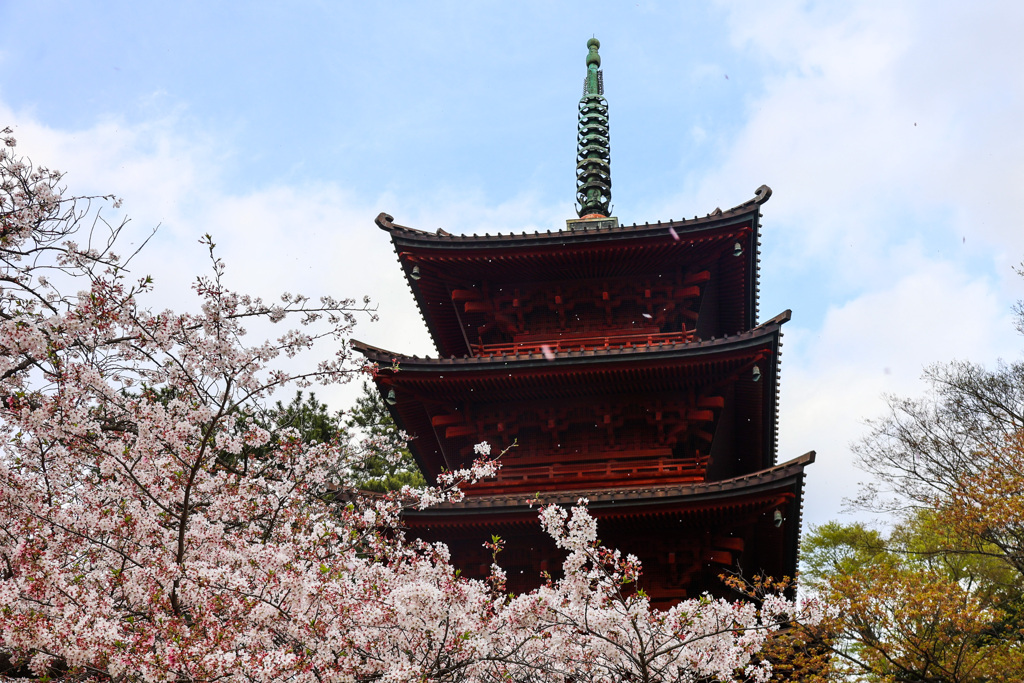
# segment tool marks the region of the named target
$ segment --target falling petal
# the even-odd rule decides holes
[[[670,234],[675,241],[679,241],[679,237],[676,231],[671,227],[668,228]]]
[[[545,359],[549,361],[554,360],[555,355],[550,346],[546,345],[542,345],[541,348],[542,353]]]
[[[652,315],[648,313],[642,313],[643,317],[647,319],[652,319]]]

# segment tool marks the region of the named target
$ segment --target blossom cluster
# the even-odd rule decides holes
[[[258,407],[284,385],[342,382],[351,374],[345,337],[369,303],[285,294],[276,304],[230,291],[210,237],[211,275],[197,279],[198,313],[153,312],[141,303],[151,281],[128,281],[124,262],[112,251],[122,227],[84,219],[94,202],[114,202],[113,197],[68,199],[58,189],[59,175],[5,154],[0,159],[0,265],[5,284],[0,301],[0,653],[42,675],[57,670],[94,680],[410,681],[625,680],[766,679],[767,669],[752,658],[783,615],[795,616],[798,607],[780,598],[756,607],[704,598],[658,613],[632,584],[640,574],[639,561],[598,545],[596,523],[584,506],[542,508],[539,522],[568,554],[560,580],[515,598],[502,592],[503,573],[496,563],[489,581],[468,580],[452,567],[446,547],[406,539],[399,519],[403,508],[459,498],[461,485],[495,474],[497,463],[486,443],[475,448],[479,461],[441,478],[436,487],[371,496],[346,488],[344,465],[354,457],[341,443],[305,443],[298,432],[260,423]],[[302,323],[273,340],[247,343],[243,323],[255,319]],[[326,342],[334,353],[302,373],[281,370],[276,361],[319,349]],[[72,238],[88,231],[83,249]]]

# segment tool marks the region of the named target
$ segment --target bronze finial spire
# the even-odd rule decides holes
[[[599,69],[601,61],[598,51],[600,44],[595,37],[588,41],[588,54],[586,58],[587,71],[582,98],[579,104],[577,164],[577,197],[579,217],[597,216],[604,217],[609,216],[611,195],[610,156],[607,102],[603,95],[603,72]]]

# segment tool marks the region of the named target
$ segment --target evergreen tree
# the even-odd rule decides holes
[[[406,444],[405,438],[396,425],[379,393],[368,383],[364,381],[361,394],[344,422],[344,427],[352,440],[359,439],[359,447],[365,450],[364,457],[353,473],[358,484],[363,489],[381,492],[400,489],[406,485],[417,487],[425,485],[425,480]]]
[[[279,401],[260,421],[263,427],[276,434],[283,429],[295,428],[303,442],[311,444],[344,444],[348,450],[360,454],[351,465],[343,465],[342,480],[360,489],[378,492],[398,490],[407,485],[419,488],[426,483],[392,418],[378,392],[368,383],[363,383],[361,394],[351,410],[331,412],[327,405],[319,401],[314,393],[305,394],[300,390],[287,405]]]

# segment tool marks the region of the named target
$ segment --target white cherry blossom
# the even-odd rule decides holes
[[[641,569],[637,560],[597,545],[597,524],[582,502],[572,508],[541,508],[538,522],[568,554],[561,577],[526,595],[505,595],[500,551],[488,581],[466,580],[452,566],[447,548],[405,538],[400,520],[403,509],[460,499],[462,486],[495,474],[499,462],[486,442],[476,445],[477,462],[441,477],[438,486],[381,496],[348,488],[345,465],[359,456],[335,444],[306,444],[295,431],[276,430],[256,420],[262,404],[285,385],[343,382],[353,373],[345,340],[358,315],[371,315],[368,302],[286,294],[273,304],[227,289],[225,267],[206,236],[212,272],[196,281],[199,313],[153,312],[143,302],[152,285],[148,278],[133,280],[114,251],[121,228],[98,219],[97,205],[117,204],[113,197],[62,197],[60,174],[13,157],[9,129],[0,156],[0,605],[0,651],[40,675],[58,664],[80,680],[155,681],[480,681],[765,680],[769,670],[753,656],[778,622],[802,614],[800,608],[777,596],[756,607],[702,597],[658,613],[634,586]],[[249,319],[297,320],[302,330],[285,332],[275,340],[249,342],[243,326]],[[299,371],[278,368],[274,362],[326,347],[330,358]]]

